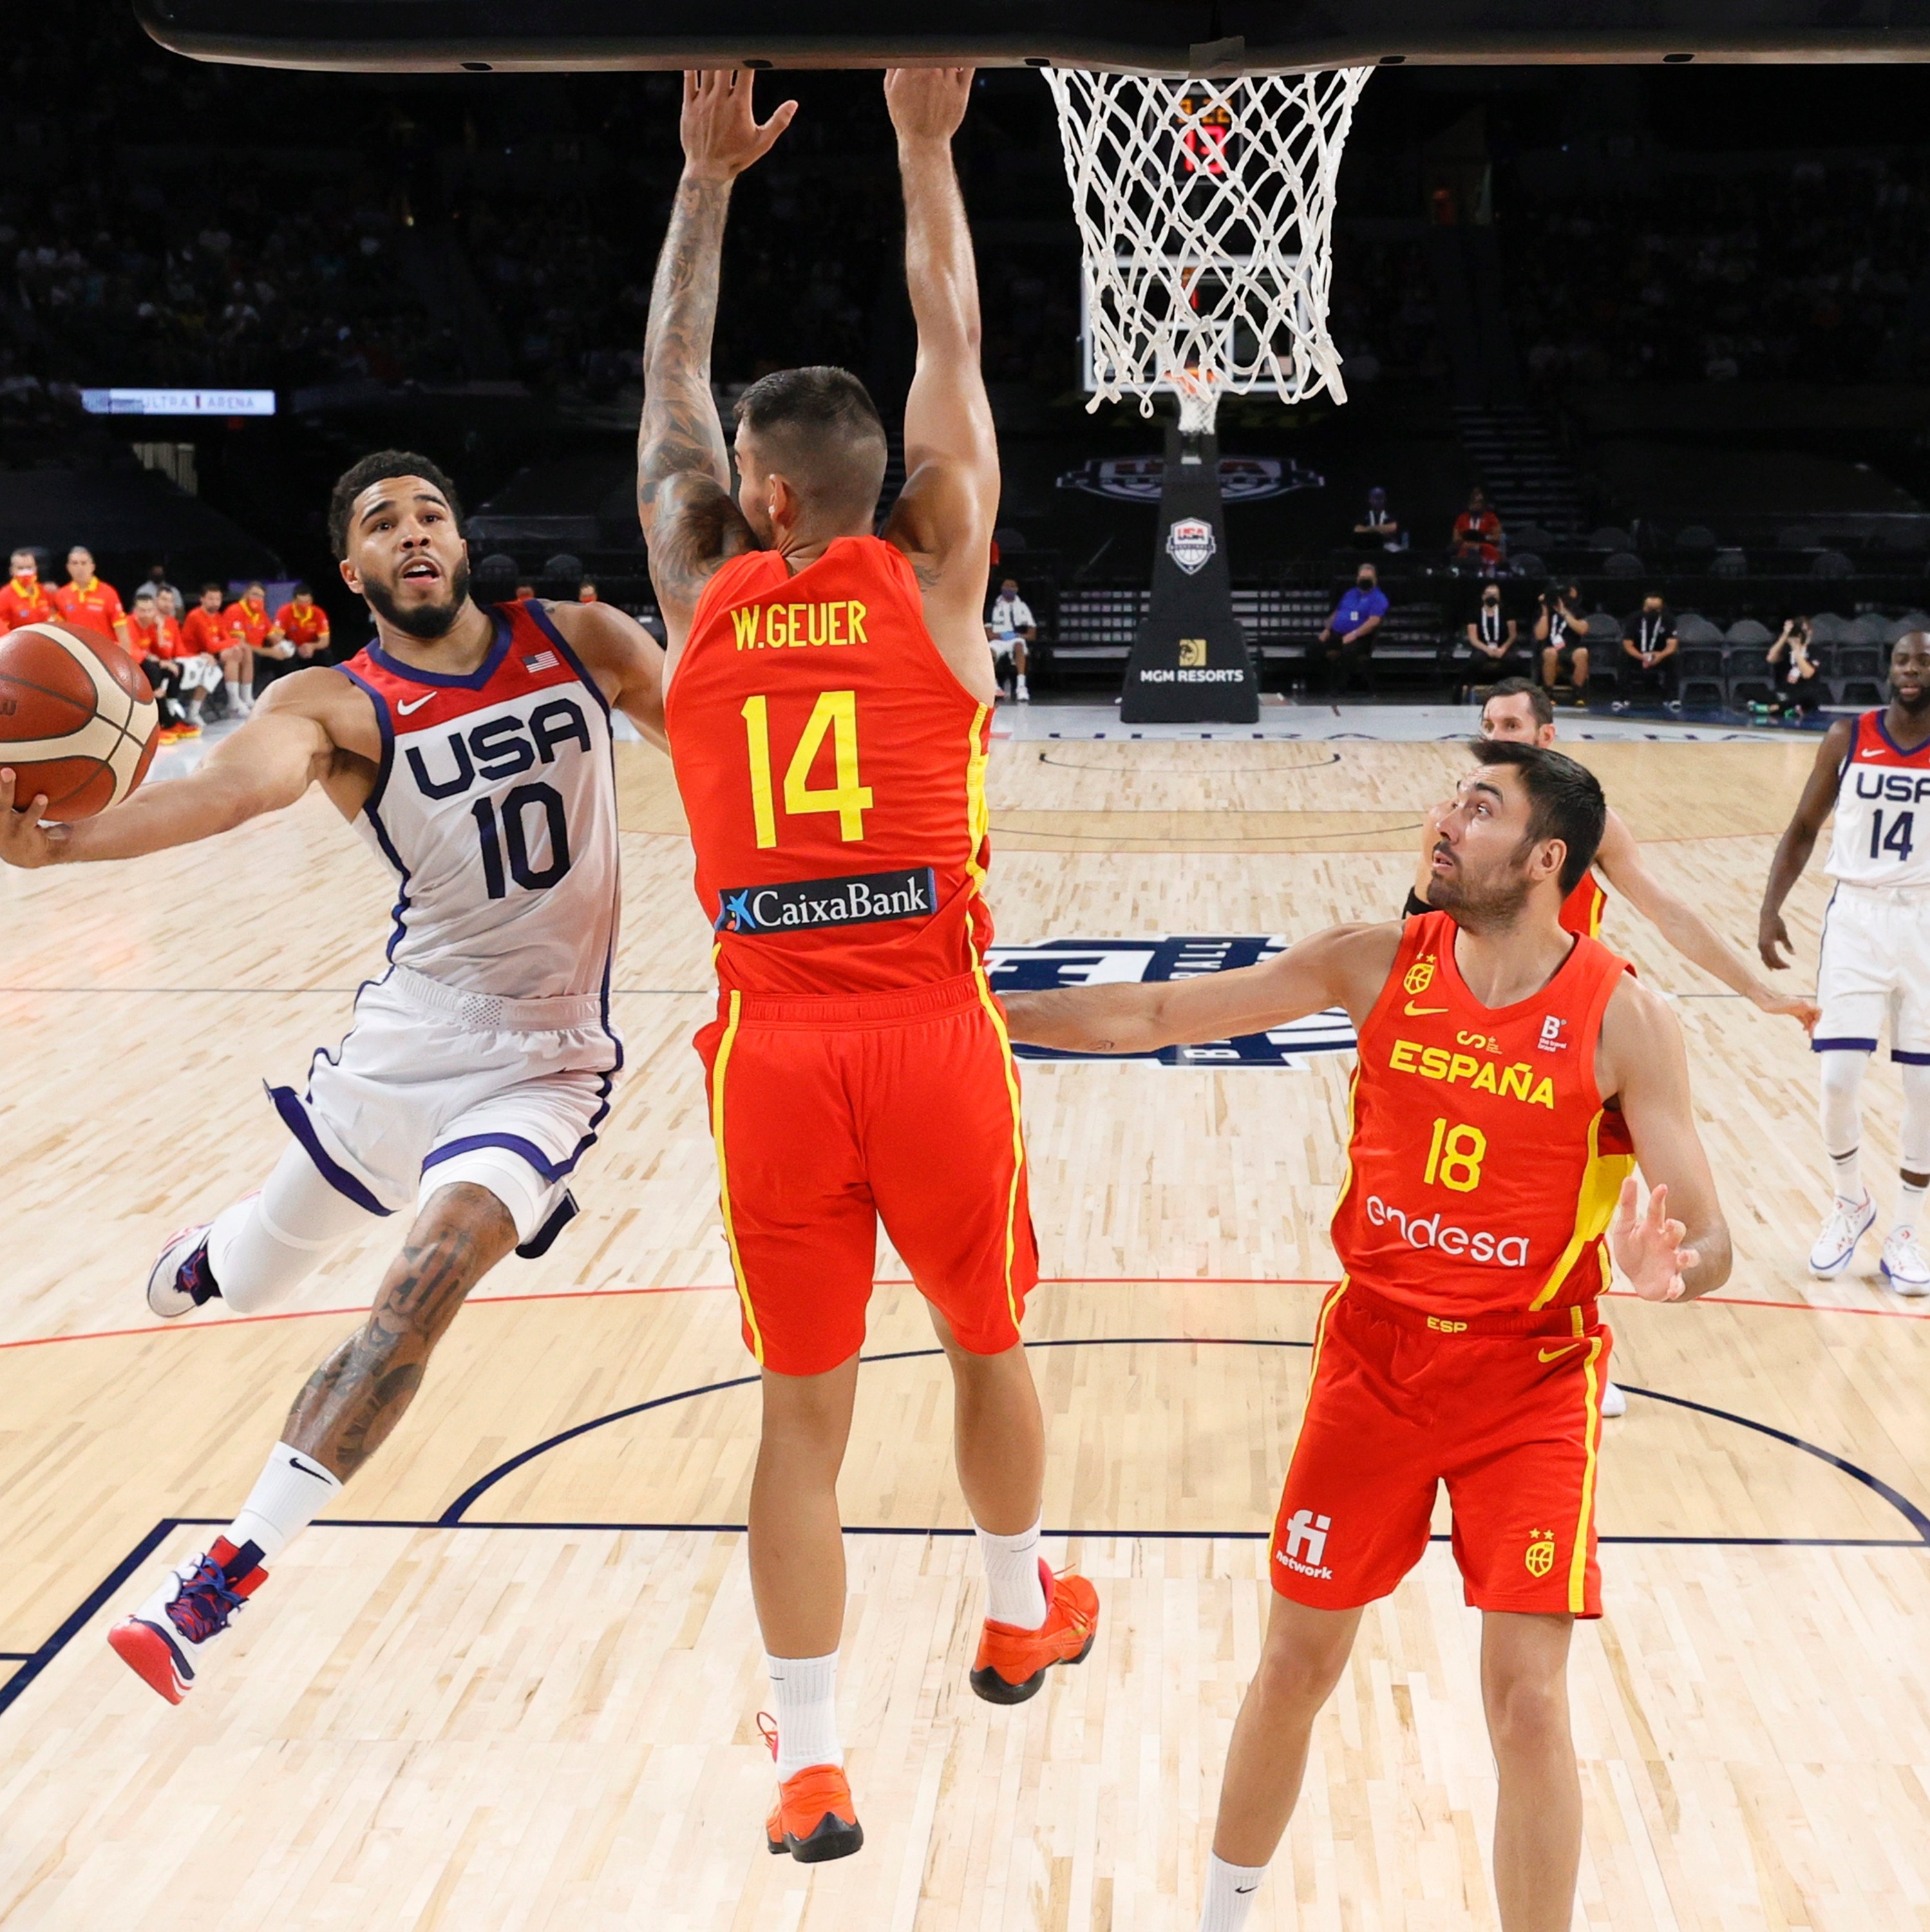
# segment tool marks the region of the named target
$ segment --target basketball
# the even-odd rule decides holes
[[[90,817],[125,799],[146,776],[154,755],[159,714],[143,672],[117,644],[99,633],[54,620],[23,625],[0,638],[0,760],[19,773],[16,800],[24,806],[38,794],[47,796],[44,818],[60,821]]]

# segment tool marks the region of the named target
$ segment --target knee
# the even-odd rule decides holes
[[[1265,1651],[1253,1688],[1268,1706],[1284,1715],[1294,1714],[1310,1719],[1329,1699],[1345,1670],[1348,1652],[1344,1647],[1330,1651],[1294,1645],[1270,1644]]]
[[[1523,1673],[1490,1681],[1484,1694],[1490,1738],[1497,1760],[1519,1756],[1530,1757],[1570,1749],[1568,1707],[1565,1677]]]
[[[1853,1100],[1858,1093],[1864,1073],[1866,1056],[1860,1051],[1823,1052],[1819,1055],[1820,1085],[1826,1100],[1842,1102]]]

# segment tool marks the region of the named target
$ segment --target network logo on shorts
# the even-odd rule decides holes
[[[1321,1562],[1331,1525],[1330,1516],[1316,1514],[1303,1507],[1286,1520],[1283,1546],[1276,1551],[1276,1560],[1300,1575],[1332,1581],[1333,1572]]]

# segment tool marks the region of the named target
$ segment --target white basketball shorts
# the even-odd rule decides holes
[[[575,1210],[567,1194],[569,1178],[598,1135],[622,1061],[621,1046],[595,995],[517,1000],[461,992],[397,967],[357,995],[353,1028],[337,1049],[316,1054],[305,1096],[285,1086],[269,1090],[279,1114],[332,1186],[373,1214],[387,1215],[459,1181],[483,1186],[501,1200],[514,1219],[521,1252],[540,1254]]]
[[[1893,1060],[1930,1065],[1930,887],[1871,887],[1839,884],[1825,914],[1818,971],[1818,1000],[1823,1011],[1811,1043],[1815,1051],[1875,1050],[1886,1025]]]

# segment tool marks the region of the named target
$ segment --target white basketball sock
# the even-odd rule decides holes
[[[260,1192],[231,1205],[215,1218],[209,1236],[209,1264],[224,1303],[240,1313],[258,1312],[286,1299],[331,1249],[368,1226],[374,1217],[326,1182],[299,1144],[289,1144]]]
[[[778,1730],[777,1777],[781,1784],[806,1768],[820,1764],[842,1767],[845,1758],[839,1739],[835,1706],[838,1655],[836,1651],[825,1656],[806,1659],[785,1659],[767,1655],[767,1665],[772,1687]]]
[[[1898,1064],[1904,1103],[1899,1137],[1900,1166],[1904,1173],[1930,1173],[1930,1066],[1905,1062]],[[1895,1225],[1900,1228],[1920,1228],[1925,1189],[1910,1186],[1906,1181],[1900,1186]]]
[[[1229,1864],[1214,1855],[1209,1856],[1205,1894],[1199,1924],[1199,1932],[1241,1932],[1251,1910],[1255,1895],[1268,1868],[1265,1866],[1247,1868]]]
[[[314,1458],[278,1442],[244,1506],[225,1534],[238,1550],[251,1541],[261,1551],[263,1564],[269,1562],[342,1491],[342,1481]]]
[[[1860,1118],[1859,1092],[1868,1057],[1861,1049],[1835,1049],[1819,1054],[1820,1084],[1820,1124],[1836,1195],[1847,1202],[1856,1204],[1865,1198],[1859,1163]]]
[[[231,709],[239,710],[242,700],[242,687],[238,681],[232,679],[224,679],[223,683],[224,692]]]
[[[1904,1182],[1899,1185],[1892,1233],[1912,1232],[1921,1226],[1926,1188]]]
[[[974,1527],[988,1583],[988,1616],[991,1620],[1022,1629],[1037,1630],[1045,1621],[1049,1606],[1040,1572],[1038,1546],[1041,1530],[1037,1523],[1029,1530],[1016,1535],[1002,1536]]]

